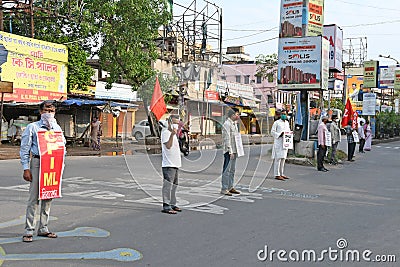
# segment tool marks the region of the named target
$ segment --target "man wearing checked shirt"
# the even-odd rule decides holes
[[[39,181],[40,159],[37,136],[37,132],[40,130],[46,130],[63,131],[54,118],[55,110],[54,101],[47,100],[41,103],[39,107],[39,111],[41,116],[40,120],[29,124],[24,131],[22,135],[20,153],[21,162],[23,169],[23,179],[30,182],[29,197],[26,212],[26,217],[25,232],[23,236],[23,242],[32,242],[36,224],[35,214],[39,204]],[[51,199],[46,200],[41,200],[40,215],[38,232],[38,236],[44,236],[50,238],[57,238],[56,234],[49,231],[48,226],[51,203]]]

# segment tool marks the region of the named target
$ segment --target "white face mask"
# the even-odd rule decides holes
[[[52,125],[55,121],[55,117],[54,119],[55,114],[53,113],[44,113],[42,114],[41,115],[41,120],[43,121],[44,125],[48,127],[49,128],[51,128],[51,123]]]
[[[174,129],[178,129],[179,125],[177,124],[172,124],[172,128]]]

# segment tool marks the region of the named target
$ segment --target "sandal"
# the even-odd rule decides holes
[[[178,207],[174,206],[176,207],[171,208],[175,211],[178,212],[182,212],[182,209]]]
[[[38,236],[50,238],[57,238],[57,234],[56,233],[48,232],[46,233],[44,233],[38,234]]]
[[[172,214],[177,214],[177,211],[170,209],[172,210],[164,210],[160,211],[163,213]]]
[[[23,235],[22,241],[25,242],[32,242],[33,240],[33,235],[29,234],[25,235]]]

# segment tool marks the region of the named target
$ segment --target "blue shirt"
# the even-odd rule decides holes
[[[40,130],[49,130],[45,125],[42,120],[41,120],[28,124],[22,135],[21,139],[20,154],[20,160],[24,170],[29,169],[30,154],[39,156],[39,151],[37,137],[37,132]],[[55,131],[62,131],[61,127],[57,123],[51,124],[51,129]],[[63,135],[64,145],[66,142]]]

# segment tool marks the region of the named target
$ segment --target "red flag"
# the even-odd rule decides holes
[[[347,98],[347,100],[343,116],[342,123],[341,123],[343,128],[344,127],[348,125],[349,120],[352,120],[353,116],[353,112],[351,103],[349,98]]]
[[[158,121],[159,120],[160,120],[163,115],[167,112],[167,110],[163,95],[159,82],[158,77],[156,77],[156,83],[155,81],[154,91],[152,97],[151,103],[150,105],[150,109],[154,114]]]

